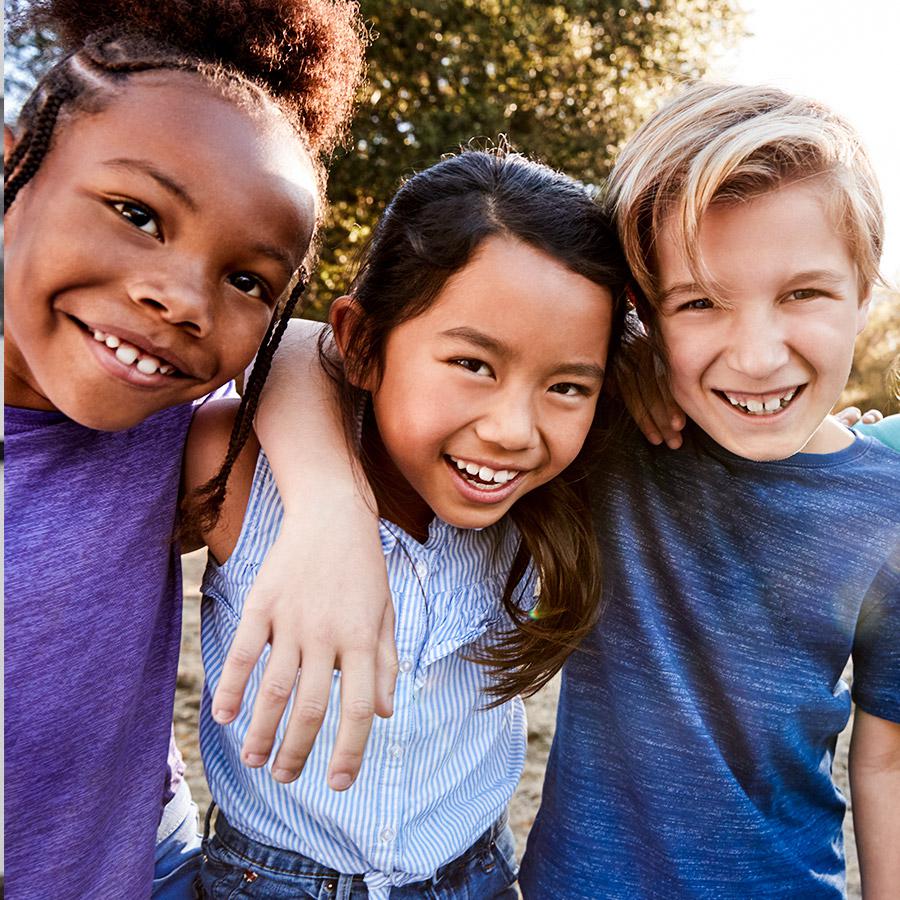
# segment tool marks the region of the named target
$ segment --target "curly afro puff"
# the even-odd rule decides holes
[[[30,26],[47,26],[55,32],[67,52],[76,53],[102,31],[109,39],[128,39],[121,54],[140,65],[142,55],[181,57],[179,68],[197,68],[202,63],[237,73],[262,88],[296,121],[314,152],[327,154],[343,139],[352,112],[355,94],[363,75],[366,35],[356,3],[337,0],[162,0],[150,4],[125,1],[89,2],[82,0],[38,0],[32,3],[14,3],[14,28],[20,32]]]

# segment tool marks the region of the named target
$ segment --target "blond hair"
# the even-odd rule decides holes
[[[652,309],[660,291],[653,247],[666,223],[676,223],[676,238],[696,282],[715,290],[704,270],[698,252],[700,221],[712,204],[745,201],[801,179],[823,178],[829,181],[832,219],[846,240],[857,267],[861,300],[879,280],[879,266],[883,242],[883,214],[881,193],[870,162],[856,132],[842,119],[820,103],[770,87],[697,84],[665,105],[643,125],[622,150],[611,173],[606,192],[632,274]]]

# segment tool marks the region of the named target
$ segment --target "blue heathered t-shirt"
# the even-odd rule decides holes
[[[734,456],[693,426],[679,452],[652,447],[635,433],[614,437],[599,461],[593,484],[605,570],[604,614],[595,630],[565,664],[557,724],[541,805],[524,857],[520,883],[527,900],[650,900],[842,897],[846,885],[841,828],[846,803],[830,777],[836,737],[848,721],[852,694],[840,676],[851,653],[854,661],[853,698],[864,711],[900,722],[900,506],[897,489],[900,454],[863,435],[842,451],[825,455],[799,454],[782,462],[756,463]]]
[[[131,429],[117,432],[91,431],[56,413],[6,407],[5,513],[5,885],[8,897],[65,900],[135,900],[151,895],[156,834],[170,775],[167,764],[181,626],[181,570],[173,535],[183,448],[193,409],[188,404],[164,410]]]

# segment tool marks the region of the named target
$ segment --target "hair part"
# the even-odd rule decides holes
[[[347,441],[378,496],[387,492],[380,469],[368,458],[359,426],[359,413],[370,397],[358,384],[377,384],[383,370],[385,348],[392,329],[425,311],[437,298],[449,279],[471,262],[485,240],[496,235],[520,241],[550,256],[577,274],[611,290],[614,300],[610,358],[614,355],[624,324],[626,268],[610,219],[582,186],[565,175],[504,148],[489,151],[465,150],[407,179],[390,202],[364,251],[359,270],[349,289],[357,309],[340,357],[326,332],[320,340],[320,359],[338,390]],[[495,644],[473,652],[472,658],[488,666],[494,676],[490,690],[496,704],[537,690],[550,680],[597,619],[600,593],[600,557],[592,529],[585,479],[590,451],[586,449],[561,475],[519,499],[509,513],[522,538],[501,599],[514,627]],[[520,604],[516,589],[530,562],[539,574],[541,589],[534,615]]]
[[[861,301],[881,279],[879,269],[884,233],[882,197],[873,168],[856,132],[848,123],[820,103],[770,87],[697,84],[666,104],[639,129],[619,154],[607,185],[606,201],[614,215],[625,254],[645,303],[641,312],[652,317],[660,289],[655,250],[662,230],[670,224],[694,279],[715,294],[717,288],[699,258],[699,234],[703,216],[713,205],[744,202],[800,180],[820,179],[828,189],[827,207],[856,264]]]

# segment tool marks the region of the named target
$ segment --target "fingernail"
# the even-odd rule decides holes
[[[297,777],[297,773],[284,768],[275,768],[272,773],[274,779],[280,782],[289,782],[293,780]]]
[[[659,434],[654,433],[647,436],[647,440],[652,444],[659,446],[658,445],[662,444],[663,440]]]
[[[220,708],[213,711],[213,717],[216,722],[222,724],[227,724],[232,719],[234,714],[230,709]]]
[[[247,766],[261,766],[266,762],[267,758],[265,755],[256,753],[248,753],[244,755],[244,761]]]
[[[329,781],[330,787],[335,790],[345,790],[351,786],[352,778],[348,773],[335,773],[330,776]]]

